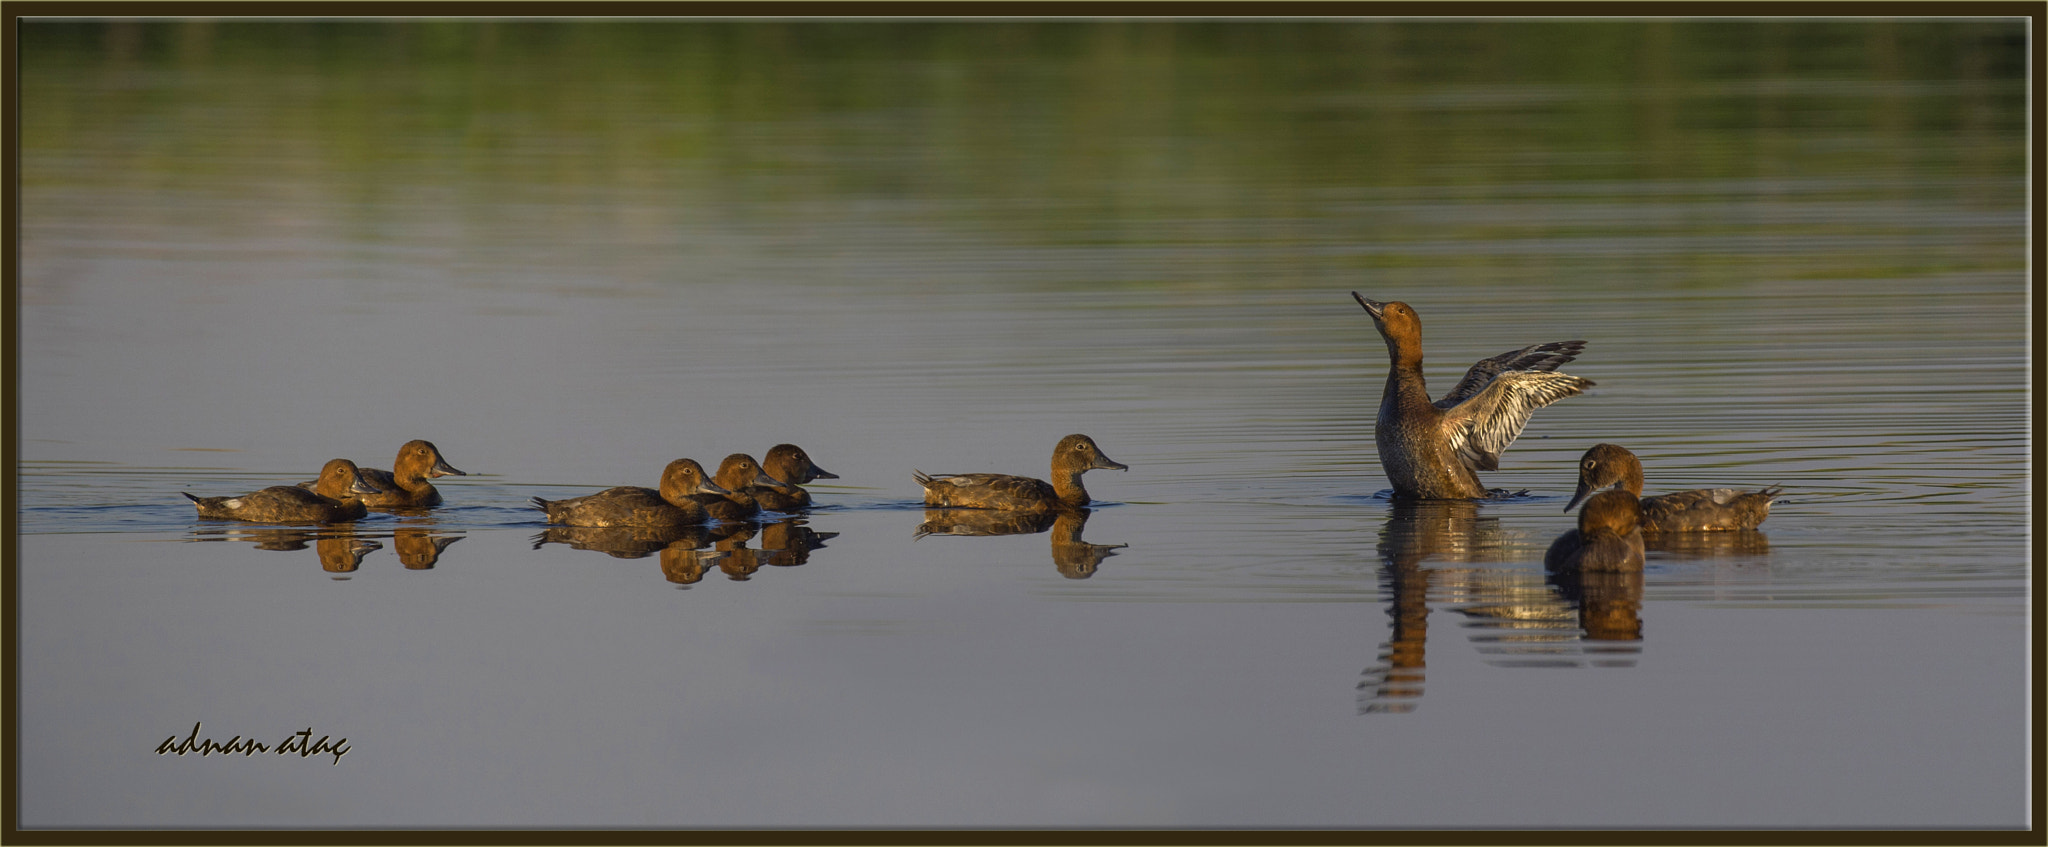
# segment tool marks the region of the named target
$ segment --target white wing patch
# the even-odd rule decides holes
[[[1516,440],[1534,411],[1566,397],[1577,395],[1593,383],[1589,380],[1555,372],[1511,371],[1497,375],[1482,391],[1446,411],[1445,424],[1448,443],[1466,464],[1481,470],[1498,470],[1498,456]]]

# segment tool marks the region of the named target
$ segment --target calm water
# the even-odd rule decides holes
[[[23,827],[2024,827],[2029,820],[2029,449],[2023,28],[1979,22],[1118,24],[31,24],[24,27],[17,620]],[[1571,372],[1599,386],[1542,411],[1487,482],[1528,495],[1487,505],[1390,503],[1371,439],[1386,353],[1349,290],[1417,307],[1438,393],[1478,358],[1539,341],[1588,339]],[[763,451],[793,441],[842,478],[812,487],[823,506],[801,520],[665,545],[547,534],[525,500],[652,483],[667,460]],[[1541,566],[1582,450],[1606,440],[1642,455],[1652,488],[1787,486],[1764,530],[1654,551],[1640,580],[1549,582]],[[380,468],[411,438],[431,438],[468,477],[441,480],[448,508],[317,532],[199,522],[179,491],[224,495],[307,478],[337,455]],[[1085,431],[1130,472],[1092,472],[1088,521],[1003,536],[928,536],[911,471],[1043,473],[1055,441]],[[158,755],[200,722],[199,738],[347,738],[343,757]]]

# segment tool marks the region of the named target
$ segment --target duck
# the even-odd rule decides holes
[[[1601,443],[1589,448],[1580,461],[1578,487],[1564,510],[1568,512],[1594,492],[1611,486],[1640,498],[1643,530],[1653,532],[1725,531],[1755,529],[1766,520],[1775,498],[1784,488],[1776,485],[1752,492],[1733,489],[1697,489],[1643,498],[1643,469],[1638,457],[1626,448],[1611,443]]]
[[[987,473],[928,475],[914,469],[913,477],[924,490],[924,503],[927,507],[972,508],[1034,512],[1083,509],[1092,502],[1081,480],[1082,474],[1091,469],[1128,470],[1128,466],[1111,460],[1086,434],[1070,434],[1056,444],[1051,463],[1051,482],[1026,477]]]
[[[1386,343],[1390,364],[1374,437],[1382,465],[1397,498],[1482,499],[1497,495],[1482,484],[1477,472],[1497,470],[1499,457],[1518,437],[1534,411],[1596,385],[1591,380],[1556,372],[1558,367],[1575,359],[1586,343],[1582,340],[1537,344],[1476,362],[1450,392],[1433,403],[1429,398],[1422,370],[1421,324],[1415,309],[1404,302],[1379,302],[1351,292],[1372,319]]]
[[[369,467],[358,469],[366,482],[380,489],[379,493],[363,496],[362,500],[369,508],[431,508],[441,505],[443,501],[439,491],[427,480],[444,476],[467,476],[465,472],[448,465],[432,442],[413,439],[400,448],[394,463],[394,472]],[[314,483],[306,482],[301,487],[310,487]]]
[[[762,466],[764,471],[779,483],[774,486],[750,486],[748,492],[754,497],[761,508],[779,512],[793,512],[809,508],[813,502],[810,493],[799,486],[817,479],[836,479],[840,477],[817,466],[801,448],[793,444],[783,443],[775,446],[766,454]]]
[[[1640,571],[1644,567],[1645,547],[1640,527],[1642,515],[1640,503],[1635,496],[1624,491],[1610,490],[1595,495],[1587,500],[1579,515],[1577,528],[1566,532],[1553,542],[1545,557],[1545,567],[1553,571],[1606,572]]]
[[[756,460],[746,453],[735,453],[723,458],[715,480],[724,491],[715,496],[700,494],[694,498],[712,517],[727,521],[749,520],[760,512],[761,506],[753,492],[762,488],[776,488],[783,484],[766,474]]]
[[[199,517],[270,523],[328,523],[352,521],[365,517],[367,511],[360,497],[379,492],[363,479],[357,466],[348,459],[334,459],[327,462],[311,488],[289,485],[273,486],[240,496],[201,497],[185,492],[179,492],[195,504]]]
[[[589,495],[552,501],[537,497],[531,498],[532,505],[546,513],[548,523],[585,527],[674,527],[701,524],[709,517],[704,507],[694,497],[725,495],[728,491],[707,477],[701,465],[687,457],[670,462],[663,471],[659,490],[630,486],[615,487]]]

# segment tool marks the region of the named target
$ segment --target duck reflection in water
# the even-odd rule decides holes
[[[1643,572],[1639,571],[1552,571],[1545,579],[1563,601],[1577,608],[1579,625],[1586,641],[1638,641],[1642,640],[1643,626],[1640,616],[1643,594]]]
[[[1574,655],[1577,636],[1574,611],[1544,584],[1541,572],[1527,566],[1528,548],[1507,535],[1499,519],[1483,514],[1481,501],[1457,499],[1416,499],[1396,497],[1379,535],[1380,582],[1388,602],[1391,634],[1357,686],[1360,713],[1403,713],[1415,710],[1424,691],[1427,641],[1432,602],[1462,617],[1468,640],[1495,667],[1577,667],[1585,663]]]
[[[436,567],[443,550],[465,536],[417,526],[402,526],[395,529],[392,534],[394,551],[403,566],[409,570],[428,570]]]
[[[746,581],[763,566],[792,567],[806,565],[812,551],[826,547],[824,542],[837,536],[837,532],[819,532],[807,527],[803,518],[792,518],[764,523],[757,528],[749,526],[743,534],[736,534],[718,543],[717,548],[723,555],[717,559],[718,566],[732,581]],[[756,538],[760,539],[757,548],[748,548],[745,543]]]
[[[538,550],[547,544],[564,544],[572,549],[598,552],[617,559],[640,559],[659,553],[662,574],[670,582],[686,587],[701,580],[709,562],[725,554],[706,548],[721,538],[745,526],[709,525],[642,527],[617,526],[609,527],[549,527],[532,537],[533,549]]]
[[[1050,530],[1051,554],[1055,566],[1063,576],[1072,579],[1086,579],[1095,574],[1101,562],[1128,544],[1092,544],[1080,538],[1092,510],[1084,509],[1049,512],[1027,512],[967,509],[926,509],[925,519],[914,535],[914,540],[933,535],[968,536],[992,536],[1040,533]]]
[[[238,527],[223,529],[195,529],[191,541],[250,541],[257,549],[279,551],[295,551],[313,547],[323,571],[334,574],[348,574],[358,570],[363,560],[369,553],[382,548],[382,544],[345,527],[337,528]]]

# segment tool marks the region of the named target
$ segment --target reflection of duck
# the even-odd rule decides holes
[[[1645,548],[1640,525],[1642,515],[1639,499],[1628,491],[1609,490],[1599,493],[1586,500],[1580,511],[1577,528],[1560,535],[1552,544],[1545,557],[1545,567],[1553,570],[1608,571],[1639,571],[1644,567]]]
[[[745,546],[757,533],[757,527],[750,524],[742,524],[731,534],[714,543],[714,549],[718,554],[716,561],[720,569],[732,581],[745,581],[764,564],[758,555],[759,551]]]
[[[926,509],[924,521],[913,536],[916,540],[932,535],[983,536],[1030,534],[1051,530],[1051,554],[1055,565],[1062,575],[1074,579],[1084,579],[1093,575],[1102,561],[1128,545],[1122,544],[1105,545],[1086,542],[1080,537],[1092,510],[1084,509],[1050,512],[1021,512],[988,510]]]
[[[1578,489],[1563,511],[1568,512],[1594,491],[1614,486],[1639,498],[1644,532],[1720,531],[1754,529],[1767,518],[1775,496],[1782,491],[1782,486],[1773,486],[1753,492],[1745,492],[1734,489],[1698,489],[1642,498],[1644,482],[1642,464],[1633,453],[1618,445],[1602,443],[1590,448],[1580,460]]]
[[[403,527],[393,531],[394,551],[405,568],[413,570],[431,569],[437,564],[441,552],[464,536],[446,534],[415,527]]]
[[[767,565],[779,567],[799,566],[808,563],[810,551],[824,548],[827,540],[837,537],[837,532],[820,532],[809,528],[801,518],[791,518],[780,521],[764,524],[760,536],[760,554]]]
[[[1643,535],[1647,550],[1657,551],[1675,559],[1732,559],[1767,555],[1770,550],[1768,535],[1758,529],[1709,532],[1647,532]]]
[[[690,545],[687,541],[677,541],[660,550],[661,568],[665,578],[672,583],[685,586],[700,582],[708,569],[708,562],[723,556],[720,552],[699,549]]]
[[[1642,639],[1643,625],[1639,614],[1642,604],[1644,575],[1640,570],[1630,571],[1552,571],[1547,579],[1563,599],[1578,608],[1580,626],[1586,640],[1605,641],[1637,641]]]
[[[1071,434],[1056,445],[1051,464],[1051,482],[1011,475],[982,473],[947,475],[929,475],[913,470],[914,478],[924,489],[924,502],[927,507],[972,508],[1023,511],[1045,511],[1086,508],[1090,503],[1090,496],[1081,482],[1081,475],[1091,469],[1129,470],[1127,466],[1109,459],[1089,437],[1083,434]]]
[[[642,558],[680,544],[686,549],[697,549],[707,546],[717,535],[716,530],[705,526],[692,525],[688,526],[620,526],[592,527],[570,526],[548,527],[533,537],[533,550],[550,543],[563,544],[573,549],[601,552],[620,559]]]
[[[752,492],[764,488],[773,488],[780,485],[778,481],[766,475],[752,456],[742,453],[728,455],[722,462],[715,479],[724,492],[718,495],[699,494],[694,498],[714,518],[730,521],[750,520],[759,513],[761,506]]]
[[[546,512],[550,523],[589,527],[670,527],[700,524],[707,519],[706,509],[695,497],[724,495],[727,490],[705,478],[703,467],[693,460],[685,458],[673,461],[663,471],[660,491],[630,486],[615,487],[591,495],[552,501],[536,497],[531,499],[532,505]]]
[[[294,551],[313,546],[324,571],[332,573],[348,573],[357,570],[366,554],[381,548],[381,544],[346,528],[330,529],[254,527],[239,528],[223,531],[202,531],[195,533],[203,541],[237,540],[251,542],[256,549],[276,551]]]
[[[809,492],[799,486],[817,479],[838,479],[837,475],[819,468],[802,449],[792,444],[785,443],[774,446],[765,456],[762,466],[765,473],[781,484],[776,486],[756,486],[749,490],[762,508],[782,512],[795,512],[812,506],[812,498]]]
[[[465,472],[456,469],[446,463],[433,443],[423,440],[412,440],[401,448],[394,462],[394,471],[360,467],[359,471],[366,483],[379,490],[361,497],[366,506],[374,508],[421,509],[435,507],[442,503],[441,495],[428,479],[449,475],[466,476]],[[314,482],[305,482],[300,487],[311,487]]]
[[[1593,382],[1553,371],[1576,357],[1585,342],[1569,341],[1529,346],[1477,362],[1448,394],[1432,404],[1423,377],[1420,320],[1413,308],[1402,302],[1376,302],[1352,293],[1372,318],[1387,346],[1390,366],[1374,433],[1381,463],[1397,495],[1404,497],[1473,499],[1488,497],[1490,492],[1479,480],[1478,470],[1497,470],[1499,454],[1514,442],[1535,410],[1581,392]]]
[[[1468,640],[1496,667],[1578,666],[1571,610],[1544,585],[1540,573],[1527,567],[1528,551],[1502,528],[1500,519],[1484,515],[1476,500],[1395,498],[1379,535],[1380,581],[1391,623],[1390,638],[1381,644],[1377,660],[1358,683],[1361,713],[1402,713],[1414,711],[1423,693],[1430,616],[1433,603],[1463,618]]]
[[[201,497],[182,492],[183,496],[195,503],[199,517],[270,523],[326,523],[356,520],[368,514],[358,495],[377,493],[376,489],[364,482],[355,463],[345,459],[335,459],[327,462],[312,489],[290,486],[274,486],[237,497]]]

